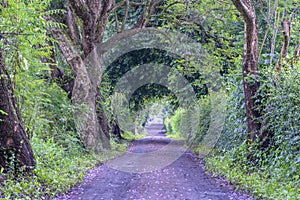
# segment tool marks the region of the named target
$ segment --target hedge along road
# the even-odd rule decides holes
[[[232,199],[253,200],[250,196],[236,192],[233,187],[225,181],[220,179],[213,179],[210,175],[205,173],[201,159],[197,158],[194,154],[186,150],[183,151],[181,143],[165,137],[162,124],[152,123],[147,126],[148,135],[144,138],[133,142],[127,153],[94,169],[90,170],[83,183],[75,187],[69,193],[57,197],[58,200],[63,199],[102,200],[123,200],[132,199],[141,200],[145,199],[194,200],[228,200]],[[176,157],[178,153],[182,154],[176,160],[161,168],[157,168],[158,164],[163,163],[167,160],[172,160],[172,157]]]

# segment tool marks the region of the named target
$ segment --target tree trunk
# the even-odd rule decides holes
[[[74,80],[72,77],[68,77],[56,64],[55,48],[52,48],[50,58],[42,58],[42,62],[43,62],[49,65],[49,67],[51,70],[51,76],[52,80],[58,84],[68,95],[68,97],[70,100],[72,96],[72,92],[74,85]],[[50,46],[54,46],[53,42],[49,41],[47,41],[47,44]]]
[[[72,101],[78,108],[75,112],[76,128],[80,133],[84,144],[87,149],[96,151],[100,150],[101,143],[104,148],[110,148],[109,138],[109,128],[106,117],[101,104],[97,104],[98,94],[98,86],[100,85],[102,73],[98,60],[102,55],[97,55],[93,51],[97,44],[102,43],[102,39],[105,31],[105,26],[108,20],[109,12],[112,6],[112,0],[103,1],[99,0],[87,1],[73,0],[68,2],[67,9],[67,15],[66,24],[68,28],[67,30],[56,29],[52,31],[52,34],[55,39],[59,41],[59,47],[71,68],[75,76],[74,85],[72,92]]]
[[[5,60],[4,56],[2,52],[0,52],[0,116],[0,167],[7,169],[13,167],[15,171],[22,167],[28,172],[35,164],[33,152],[30,144],[26,136],[25,131],[21,123],[21,118],[12,86],[12,83],[8,74],[5,68]],[[14,163],[14,167],[9,165],[10,163]]]
[[[300,56],[300,40],[298,44],[298,45],[294,53],[294,55],[296,58]]]
[[[246,110],[247,122],[248,124],[249,138],[254,141],[258,138],[261,127],[261,123],[257,119],[261,116],[257,106],[257,99],[255,95],[259,88],[260,84],[257,76],[258,74],[258,26],[256,14],[255,10],[250,0],[232,0],[237,9],[242,15],[244,19],[245,24],[244,41],[244,51],[242,68],[243,70],[244,90]]]
[[[113,0],[93,0],[89,1],[75,0],[69,0],[67,4],[66,21],[67,30],[57,29],[52,31],[53,38],[59,41],[59,47],[75,75],[74,87],[72,91],[72,100],[74,104],[79,105],[86,106],[87,112],[84,113],[79,109],[76,113],[77,122],[79,123],[77,127],[81,134],[85,145],[89,149],[95,149],[99,143],[98,140],[102,139],[102,146],[106,148],[109,147],[109,136],[110,128],[101,104],[101,100],[97,102],[98,96],[98,87],[101,83],[102,72],[98,62],[102,55],[94,55],[98,53],[93,51],[98,45],[103,44],[103,39],[108,21],[111,12],[118,8],[118,4]],[[144,12],[141,17],[135,31],[139,31],[141,28],[145,27],[150,18],[151,14],[163,0],[149,1],[147,5],[144,5]],[[126,6],[125,10],[129,9],[130,1],[126,1]],[[123,30],[127,19],[126,14],[123,21]]]
[[[120,128],[118,123],[116,119],[114,119],[114,121],[113,119],[111,123],[112,129],[112,135],[113,135],[117,138],[119,142],[121,142],[123,138],[121,134],[124,132],[120,129]]]
[[[100,124],[101,129],[103,133],[101,135],[101,139],[103,148],[108,149],[110,149],[111,148],[110,143],[110,128],[108,120],[105,114],[104,109],[101,103],[102,101],[100,97],[99,90],[97,93],[97,100],[96,104],[97,108],[97,112],[98,120]]]
[[[276,71],[279,73],[281,73],[282,65],[282,60],[286,58],[288,54],[288,50],[290,42],[291,23],[292,22],[288,19],[283,19],[282,21],[282,25],[284,38],[284,42],[282,48],[281,53],[276,65]]]

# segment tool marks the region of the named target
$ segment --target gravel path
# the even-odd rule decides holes
[[[182,146],[180,141],[175,141],[165,137],[162,128],[164,127],[159,124],[150,124],[147,129],[149,134],[146,138],[133,142],[126,154],[115,159],[90,171],[84,182],[80,185],[76,187],[67,194],[57,197],[58,200],[63,199],[67,199],[98,200],[102,199],[107,200],[122,200],[133,199],[138,200],[149,199],[162,200],[160,199],[177,200],[228,200],[232,199],[247,200],[253,200],[253,198],[241,193],[235,192],[233,187],[225,181],[213,178],[209,175],[205,173],[202,162],[193,154],[187,151]]]

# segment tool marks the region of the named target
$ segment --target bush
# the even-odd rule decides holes
[[[81,182],[88,170],[105,161],[112,158],[123,151],[126,148],[118,146],[112,151],[104,152],[101,155],[97,154],[90,154],[81,147],[77,145],[77,149],[73,148],[71,153],[63,146],[55,143],[53,138],[46,141],[35,137],[32,140],[32,146],[35,154],[36,162],[36,166],[31,175],[21,173],[16,177],[14,173],[0,174],[0,179],[5,180],[1,183],[0,194],[0,198],[7,199],[47,199],[52,198],[57,194],[67,192],[73,186]]]
[[[166,123],[167,133],[169,137],[183,139],[183,138],[187,140],[189,144],[196,144],[200,142],[203,137],[207,132],[209,126],[211,109],[210,100],[209,96],[205,96],[198,100],[197,107],[189,110],[181,108],[176,110],[173,114],[166,119]]]
[[[265,199],[283,199],[296,200],[300,198],[299,176],[293,180],[287,180],[286,177],[289,172],[287,170],[287,163],[281,165],[276,168],[273,168],[267,165],[260,166],[255,168],[247,164],[247,159],[246,155],[249,150],[248,146],[244,144],[236,148],[233,148],[229,151],[220,153],[216,155],[206,158],[206,167],[215,177],[220,175],[229,180],[233,184],[237,185],[237,189],[247,190],[257,197]],[[291,165],[295,167],[295,163]],[[267,158],[266,154],[264,159]]]
[[[227,87],[227,109],[226,114],[225,123],[220,139],[218,140],[217,147],[224,150],[229,150],[237,146],[242,144],[247,138],[247,131],[246,116],[244,99],[243,86],[243,81],[241,76],[236,74],[229,78],[228,79],[227,84],[226,89]]]
[[[262,118],[255,120],[260,120],[263,125],[263,130],[268,133],[268,140],[262,141],[247,141],[247,136],[242,85],[241,79],[231,79],[232,83],[229,86],[229,101],[227,109],[226,125],[223,134],[218,143],[218,153],[206,159],[206,165],[208,169],[216,175],[221,175],[228,179],[233,183],[238,184],[241,188],[249,190],[257,196],[268,199],[300,199],[300,179],[299,175],[300,167],[300,159],[299,155],[300,151],[300,139],[299,135],[300,129],[300,102],[299,98],[300,84],[300,66],[288,70],[284,69],[280,75],[270,70],[266,70],[261,73],[261,85],[258,94],[261,107],[257,108],[261,110],[263,114]]]

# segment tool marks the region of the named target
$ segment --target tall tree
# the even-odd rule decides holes
[[[95,150],[99,150],[100,141],[105,149],[110,147],[108,122],[100,101],[98,87],[101,83],[102,75],[101,66],[88,66],[84,63],[86,59],[97,45],[103,43],[103,39],[107,26],[110,14],[115,14],[116,32],[125,32],[125,24],[129,21],[128,17],[130,9],[137,10],[136,7],[142,7],[142,11],[135,21],[137,23],[129,25],[129,29],[133,29],[138,30],[146,26],[152,14],[163,0],[148,0],[147,3],[139,3],[131,1],[99,0],[84,1],[78,0],[68,1],[66,17],[65,23],[68,30],[54,29],[52,32],[53,37],[59,42],[59,47],[71,68],[75,76],[72,99],[75,104],[85,105],[89,112],[88,116],[84,116],[80,110],[76,111],[78,128],[82,136],[83,143],[87,149]],[[92,55],[92,59],[100,60],[102,55]],[[118,15],[117,9],[124,10],[123,15]],[[121,30],[119,28],[119,18],[122,17]]]
[[[249,136],[251,140],[255,140],[258,136],[261,128],[261,124],[258,119],[261,115],[258,109],[256,93],[260,87],[260,83],[258,79],[258,24],[257,19],[256,12],[251,0],[232,0],[233,3],[244,18],[244,53],[243,58],[242,69],[244,84],[244,93],[245,97],[246,113],[248,126]]]
[[[16,168],[23,167],[27,170],[30,170],[30,167],[34,166],[35,162],[32,149],[30,144],[26,136],[25,131],[21,122],[21,116],[17,104],[9,74],[8,73],[5,66],[5,58],[2,51],[0,51],[0,115],[0,167],[6,169],[9,167],[9,163],[13,162]]]
[[[67,32],[60,29],[53,30],[52,35],[59,43],[59,47],[71,68],[76,78],[75,79],[72,97],[74,104],[85,104],[89,110],[89,116],[81,116],[82,111],[78,110],[76,113],[78,119],[83,121],[76,121],[80,128],[82,139],[87,149],[95,150],[99,150],[99,145],[101,141],[104,148],[110,148],[109,137],[109,132],[107,132],[107,119],[104,112],[99,112],[100,116],[97,115],[97,110],[102,110],[101,103],[97,105],[98,93],[97,88],[101,81],[101,75],[99,66],[86,67],[83,60],[90,54],[97,44],[102,42],[105,30],[105,26],[108,20],[109,11],[112,7],[112,0],[104,1],[97,0],[91,1],[76,1],[69,1],[67,7],[66,24],[68,28]],[[83,25],[81,26],[77,23],[79,22]],[[82,50],[82,54],[78,53]],[[94,79],[91,78],[92,75]]]
[[[47,35],[47,27],[53,25],[45,20],[43,16],[50,14],[46,12],[49,5],[49,0],[30,1],[24,0],[13,1],[15,0],[4,0],[0,2],[0,93],[0,167],[8,167],[8,162],[13,161],[16,167],[25,166],[26,170],[35,165],[33,152],[28,139],[28,132],[25,133],[24,127],[22,123],[20,110],[23,100],[27,100],[29,96],[24,96],[20,94],[23,89],[21,84],[26,85],[24,82],[29,82],[26,78],[20,79],[20,74],[25,71],[40,80],[47,68],[45,64],[40,61],[42,57],[48,58],[51,47],[47,46],[46,41],[50,39]]]

